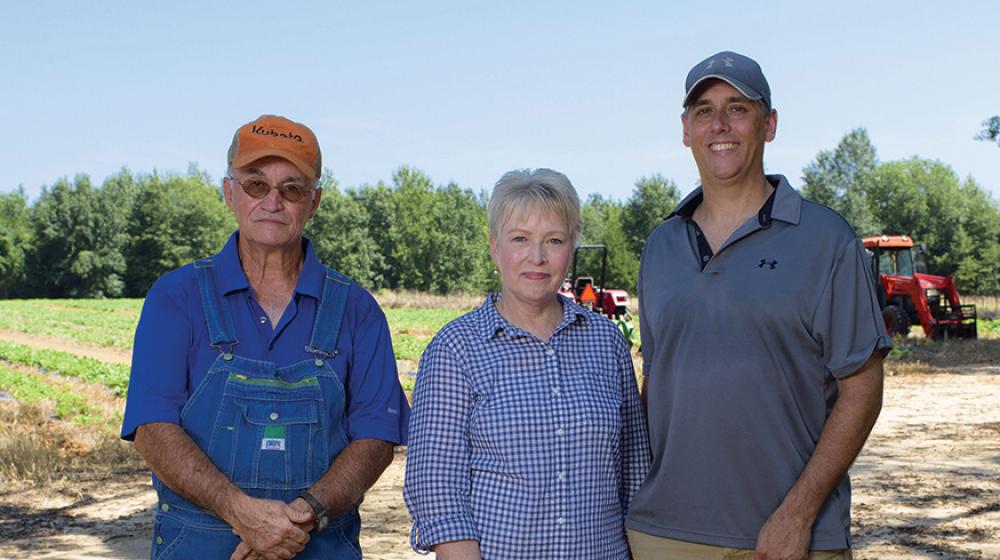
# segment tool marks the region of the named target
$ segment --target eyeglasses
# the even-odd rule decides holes
[[[267,182],[257,179],[240,180],[234,177],[230,176],[226,178],[240,185],[246,194],[255,199],[261,199],[267,196],[272,188],[277,189],[282,197],[289,202],[300,202],[312,194],[313,189],[301,183],[290,182],[272,186]]]

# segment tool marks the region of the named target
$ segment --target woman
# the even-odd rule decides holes
[[[647,433],[628,346],[614,324],[557,293],[569,267],[581,229],[580,203],[574,188],[563,174],[547,169],[511,171],[498,180],[488,206],[490,255],[502,278],[502,292],[488,296],[482,306],[445,326],[434,338],[422,356],[414,394],[404,495],[414,521],[411,543],[416,550],[434,550],[440,559],[629,558],[623,522],[626,508],[650,465]]]
[[[317,209],[323,192],[316,185],[322,169],[318,141],[308,126],[267,114],[237,130],[230,148],[223,195],[239,227],[219,254],[173,271],[160,278],[148,293],[136,332],[132,371],[121,437],[135,440],[136,448],[153,470],[158,497],[152,548],[152,558],[359,558],[357,502],[393,459],[393,445],[405,443],[408,409],[398,381],[386,319],[369,293],[321,264],[302,230]]]

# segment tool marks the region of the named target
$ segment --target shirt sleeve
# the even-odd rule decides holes
[[[813,336],[820,342],[827,371],[837,379],[851,375],[863,366],[875,350],[881,350],[883,357],[892,347],[891,339],[887,334],[875,291],[872,275],[861,240],[853,239],[840,250],[813,317]]]
[[[423,353],[414,393],[404,491],[404,498],[413,520],[411,544],[416,551],[428,551],[436,544],[460,540],[481,540],[472,517],[470,501],[471,488],[468,428],[472,408],[471,385],[461,358],[452,345],[442,341],[440,332]]]
[[[621,414],[622,418],[621,447],[621,461],[622,475],[620,495],[623,512],[627,512],[632,498],[644,480],[650,467],[651,457],[646,420],[639,395],[634,368],[629,348],[623,337],[618,337],[618,360],[622,394]]]
[[[148,423],[161,422],[180,424],[180,411],[189,398],[187,367],[188,352],[192,337],[192,326],[181,304],[165,286],[165,279],[160,279],[150,290],[144,302],[134,339],[132,361],[126,406],[121,433],[123,439],[133,441],[138,426]]]
[[[406,445],[409,416],[409,406],[400,384],[388,325],[384,314],[370,294],[364,291],[364,298],[360,300],[356,321],[352,328],[353,343],[347,379],[348,398],[347,421],[348,435],[351,440],[366,438],[378,439],[400,445]]]

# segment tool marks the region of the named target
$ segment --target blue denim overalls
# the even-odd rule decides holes
[[[347,367],[345,357],[338,357],[336,347],[351,280],[327,268],[322,299],[318,304],[311,340],[305,349],[317,357],[279,368],[274,363],[248,359],[232,353],[238,342],[232,316],[225,300],[218,294],[212,259],[202,259],[195,267],[212,346],[221,353],[181,411],[181,426],[217,467],[249,496],[290,502],[317,481],[348,442],[344,424],[345,390],[335,370]],[[227,560],[240,542],[228,524],[177,494],[156,478],[158,498],[151,558],[155,560],[190,558]],[[310,541],[296,559],[361,559],[359,544],[360,519],[355,506],[346,512],[331,519],[325,531],[310,533]]]

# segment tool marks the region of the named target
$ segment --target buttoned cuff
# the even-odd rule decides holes
[[[480,541],[480,536],[471,518],[465,515],[454,515],[436,519],[435,521],[419,522],[415,521],[411,534],[411,546],[418,552],[430,552],[434,546],[443,543],[455,541],[469,540]]]

